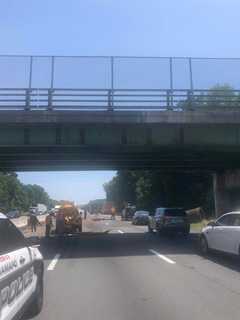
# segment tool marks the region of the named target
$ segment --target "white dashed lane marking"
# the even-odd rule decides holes
[[[152,249],[150,249],[148,250],[159,258],[170,264],[176,264],[176,262],[167,257],[168,256],[163,255]]]
[[[47,269],[49,271],[53,271],[60,257],[60,254],[56,254],[52,261],[50,263]]]

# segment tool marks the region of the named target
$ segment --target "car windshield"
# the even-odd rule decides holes
[[[175,218],[175,216],[180,217],[184,217],[186,216],[186,212],[182,209],[174,208],[170,209],[172,208],[169,209],[165,209],[164,212],[165,216],[172,216],[170,217],[174,216]]]

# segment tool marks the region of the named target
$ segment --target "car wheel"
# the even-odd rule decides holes
[[[153,233],[153,229],[151,228],[149,224],[148,225],[148,231],[149,233]]]
[[[158,226],[156,230],[158,234],[160,237],[167,234],[167,233],[162,226]]]
[[[38,315],[41,311],[43,306],[43,280],[42,278],[38,280],[35,292],[35,296],[33,301],[30,307],[29,312],[29,316],[33,317]]]
[[[209,250],[208,245],[208,244],[207,240],[205,236],[201,236],[200,241],[200,249],[202,254],[205,255],[207,254]]]
[[[185,237],[189,236],[190,230],[188,229],[183,231],[183,236]]]

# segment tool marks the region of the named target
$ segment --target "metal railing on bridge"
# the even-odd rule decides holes
[[[173,110],[177,111],[201,108],[233,108],[240,107],[240,91],[234,89],[230,92],[223,90],[191,90],[187,89],[175,90],[141,89],[120,89],[116,90],[108,89],[40,89],[33,88],[31,89],[13,88],[0,88],[0,110],[23,110],[27,111],[42,110],[89,111],[133,111],[137,110],[148,111],[156,111]]]
[[[0,56],[0,110],[114,110],[118,111],[125,110],[174,110],[178,111],[203,107],[208,108],[235,108],[240,106],[240,59],[199,58],[145,57],[94,57],[34,56],[6,56]]]

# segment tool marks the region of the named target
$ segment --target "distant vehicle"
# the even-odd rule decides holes
[[[41,214],[39,215],[44,214],[47,212],[47,206],[43,204],[39,203],[38,205],[37,203],[37,210],[38,214]]]
[[[30,207],[29,209],[29,213],[32,214],[37,214],[35,215],[39,214],[37,212],[37,207]]]
[[[143,210],[141,211],[137,211],[135,212],[132,220],[132,224],[137,225],[148,225],[149,216],[149,212],[147,211],[143,211]]]
[[[122,210],[121,219],[126,221],[131,220],[132,220],[133,217],[136,210],[136,207],[132,205],[128,205]]]
[[[82,219],[81,215],[78,210],[75,206],[70,204],[66,204],[61,206],[60,207],[56,213],[56,228],[55,233],[58,235],[71,234],[75,234],[81,232],[82,232]]]
[[[209,222],[207,226],[202,230],[200,238],[200,247],[203,254],[205,254],[211,249],[228,253],[238,255],[240,255],[240,212],[232,212],[225,214],[220,217],[215,221]]]
[[[112,213],[112,208],[114,208],[113,202],[107,201],[106,201],[102,207],[102,211],[101,209],[102,214],[107,215],[111,215]]]
[[[61,207],[61,205],[55,205],[55,207],[51,210],[54,210],[55,213],[59,212],[58,211]]]
[[[37,206],[31,207],[29,208],[29,212],[33,214],[40,215],[45,214],[47,211],[47,206],[43,204],[37,204]]]
[[[41,312],[43,304],[43,275],[44,271],[43,258],[41,254],[37,248],[32,246],[24,237],[22,233],[16,227],[7,217],[0,213],[0,319],[5,320],[20,319],[25,312],[26,311],[30,312],[31,318]]]
[[[189,234],[190,230],[190,224],[186,215],[186,212],[181,208],[157,208],[154,214],[149,215],[148,227],[149,231],[149,232],[153,232],[155,230],[159,233],[181,233],[187,236]]]
[[[6,214],[9,219],[17,218],[20,217],[20,211],[16,209],[14,209],[10,211]]]

